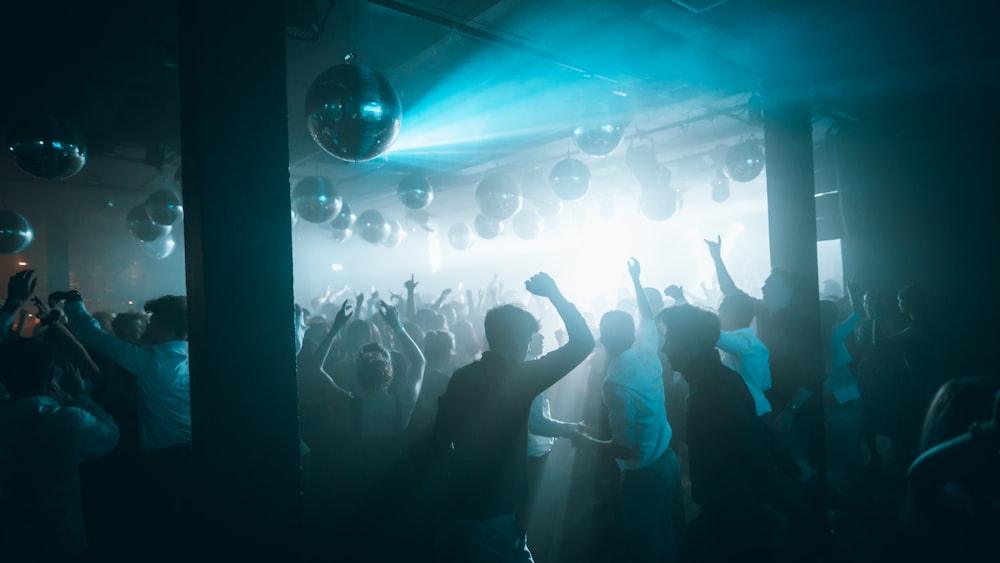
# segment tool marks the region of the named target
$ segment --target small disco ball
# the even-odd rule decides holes
[[[588,192],[590,179],[590,171],[586,164],[576,159],[568,158],[555,164],[550,173],[550,183],[556,196],[561,199],[570,201],[582,198]]]
[[[144,252],[151,257],[158,260],[164,259],[172,254],[176,247],[176,243],[171,233],[162,238],[142,243]]]
[[[611,154],[621,145],[624,138],[625,126],[610,119],[579,126],[573,130],[573,138],[575,145],[584,153],[596,157],[605,157]]]
[[[331,220],[340,213],[343,203],[340,195],[329,181],[322,177],[316,176],[308,176],[299,181],[292,190],[291,199],[291,207],[301,219],[313,223],[323,223]]]
[[[329,223],[330,227],[336,230],[347,230],[352,228],[358,218],[353,212],[350,206],[345,202],[343,202],[340,211]]]
[[[481,181],[476,190],[476,199],[481,213],[489,218],[499,221],[511,218],[522,208],[523,198],[521,190],[515,179],[509,175],[501,173],[496,173],[488,176]]]
[[[390,232],[382,242],[381,245],[391,248],[395,248],[401,245],[406,238],[406,232],[401,223],[397,220],[393,219],[388,222],[390,228]]]
[[[81,171],[86,164],[87,150],[81,135],[72,125],[51,115],[47,115],[27,119],[15,125],[8,136],[8,149],[12,157],[19,167],[34,176],[49,180],[59,180],[71,177]]]
[[[512,221],[512,227],[513,231],[519,238],[527,240],[535,239],[541,234],[544,229],[544,223],[542,218],[534,209],[525,209],[516,215]]]
[[[752,181],[764,170],[764,155],[759,141],[746,141],[728,148],[725,158],[724,173],[731,180],[743,183]]]
[[[647,218],[653,221],[663,221],[668,219],[673,216],[677,209],[678,205],[678,199],[676,189],[668,185],[652,187],[644,188],[640,197],[639,205],[642,212]]]
[[[332,238],[334,241],[339,243],[348,240],[352,235],[352,231],[349,227],[348,229],[332,229]]]
[[[494,220],[482,214],[477,214],[474,221],[474,227],[477,235],[481,238],[487,240],[496,238],[504,232],[504,223]]]
[[[34,234],[33,228],[25,217],[18,213],[4,209],[0,209],[0,254],[15,254],[21,252],[27,248],[33,240]]]
[[[128,227],[133,236],[139,240],[145,242],[150,242],[164,237],[171,232],[171,226],[157,223],[147,215],[145,203],[132,208],[127,214],[126,219]]]
[[[468,224],[462,223],[457,223],[450,228],[448,235],[449,241],[453,247],[459,250],[466,250],[472,245],[475,239],[475,235],[472,228]]]
[[[305,103],[305,114],[308,128],[315,142],[326,152],[339,159],[352,162],[366,161],[378,157],[389,149],[399,134],[403,112],[400,99],[386,78],[374,69],[359,63],[351,62],[329,68],[318,76],[309,88]]]
[[[155,222],[164,225],[173,225],[179,221],[183,215],[183,206],[179,195],[174,190],[159,190],[150,194],[146,201],[146,215]]]
[[[358,229],[362,238],[366,241],[373,244],[381,244],[390,234],[391,226],[382,214],[378,210],[371,209],[365,211],[358,217],[357,221]]]
[[[418,174],[410,174],[404,178],[399,184],[397,188],[397,196],[406,208],[413,210],[420,210],[425,208],[430,204],[434,197],[434,193],[433,188],[425,176]]]

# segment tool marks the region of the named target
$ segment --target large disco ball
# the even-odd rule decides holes
[[[345,202],[344,202],[339,213],[331,220],[329,224],[333,229],[340,230],[346,230],[352,228],[358,218],[353,212],[350,206]]]
[[[573,130],[573,138],[575,145],[584,153],[596,157],[606,157],[616,150],[621,144],[624,138],[625,126],[609,119],[605,121],[580,125]]]
[[[316,176],[308,176],[299,181],[292,190],[291,199],[292,208],[302,220],[314,223],[323,223],[331,220],[340,213],[343,203],[340,195],[329,181],[322,177]]]
[[[511,218],[522,208],[523,198],[521,190],[515,179],[509,175],[501,173],[494,173],[483,179],[478,186],[476,192],[476,198],[480,211],[489,218],[500,221]]]
[[[519,238],[528,240],[537,238],[541,234],[544,229],[544,223],[542,218],[534,209],[525,209],[516,215],[512,221],[512,227],[513,231]]]
[[[34,235],[33,228],[25,217],[18,213],[0,208],[0,254],[15,254],[21,252],[27,248],[33,240]]]
[[[155,222],[164,225],[173,225],[179,221],[183,216],[183,206],[179,195],[174,190],[159,190],[154,192],[147,198],[145,211],[148,217]]]
[[[449,230],[448,237],[450,242],[453,247],[459,250],[466,250],[472,245],[475,239],[475,235],[472,228],[468,224],[462,223],[455,223]]]
[[[15,162],[25,171],[35,176],[49,180],[58,180],[70,177],[78,173],[86,165],[87,150],[81,135],[71,124],[52,115],[45,115],[24,120],[13,127],[8,136],[8,149]]]
[[[476,234],[481,238],[486,240],[493,239],[501,235],[504,230],[504,224],[488,217],[482,214],[477,214],[474,221],[474,226]]]
[[[576,159],[568,158],[555,164],[550,173],[550,183],[556,196],[563,200],[576,200],[581,198],[588,192],[590,179],[590,171],[586,164]]]
[[[171,233],[159,239],[154,240],[142,243],[144,252],[151,257],[155,259],[163,259],[171,255],[177,245]]]
[[[678,204],[677,190],[669,185],[661,185],[663,186],[649,187],[644,188],[640,197],[639,205],[642,212],[646,217],[653,221],[663,221],[673,216],[676,211]]]
[[[397,220],[393,219],[388,222],[390,229],[389,233],[381,244],[384,246],[391,248],[397,248],[406,239],[406,232],[401,223]]]
[[[725,158],[724,173],[730,179],[737,182],[749,182],[756,178],[764,170],[764,156],[762,148],[758,141],[745,141],[730,148],[727,152]]]
[[[396,139],[401,126],[402,110],[400,99],[384,75],[365,65],[352,62],[331,67],[319,75],[310,86],[305,103],[307,126],[314,140],[323,150],[340,159],[354,162],[370,160],[386,152]]]
[[[336,229],[332,230],[332,238],[334,241],[339,243],[347,240],[352,236],[352,231],[349,227],[348,229]]]
[[[171,232],[171,226],[157,223],[147,215],[145,203],[132,208],[127,214],[126,219],[129,229],[133,236],[143,242],[150,242],[162,238]]]
[[[434,195],[433,188],[425,176],[418,174],[410,174],[401,181],[397,188],[397,196],[406,208],[414,210],[420,210],[425,208],[432,202]]]
[[[361,213],[356,222],[361,237],[368,242],[375,244],[380,244],[390,235],[391,227],[389,223],[379,211],[373,209],[369,209]]]

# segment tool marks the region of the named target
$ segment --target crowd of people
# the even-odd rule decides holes
[[[993,533],[1000,531],[1000,376],[949,372],[941,344],[944,333],[927,290],[915,284],[899,291],[896,306],[883,294],[848,283],[846,295],[815,301],[795,271],[775,267],[756,298],[738,286],[726,269],[721,238],[707,242],[722,300],[689,304],[682,288],[663,280],[664,291],[644,285],[638,259],[622,265],[632,281],[631,297],[595,318],[568,301],[553,278],[541,272],[524,281],[524,292],[503,292],[497,279],[480,293],[421,295],[415,275],[381,295],[333,291],[295,309],[303,483],[302,551],[308,561],[561,562],[666,562],[862,560],[898,555],[913,559],[994,560]],[[186,298],[174,295],[155,297],[139,312],[89,312],[80,292],[58,291],[39,299],[33,270],[11,276],[0,315],[0,561],[132,561],[155,544],[157,556],[170,561],[197,555],[198,466],[193,462]],[[547,350],[542,322],[557,343]]]

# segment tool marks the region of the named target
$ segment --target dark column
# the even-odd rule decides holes
[[[221,555],[228,560],[294,560],[300,523],[300,477],[293,316],[293,295],[283,3],[180,0],[180,85],[186,266],[189,303],[193,441],[196,470],[203,487],[195,511],[211,555]]]

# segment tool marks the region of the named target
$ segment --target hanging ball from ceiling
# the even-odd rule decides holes
[[[416,173],[408,175],[402,179],[397,188],[397,196],[406,208],[414,210],[420,210],[425,208],[430,204],[434,197],[433,187],[425,176]]]
[[[759,141],[746,141],[733,146],[727,151],[725,159],[724,172],[729,179],[738,182],[750,182],[760,175],[765,166],[763,150]]]
[[[171,226],[157,223],[147,215],[145,203],[132,208],[127,214],[126,219],[128,227],[133,236],[139,240],[144,242],[148,242],[156,240],[166,236],[171,230]]]
[[[581,152],[594,157],[605,157],[611,154],[621,145],[624,138],[625,126],[610,119],[581,125],[574,128],[572,136],[574,142]]]
[[[535,239],[541,234],[544,229],[544,222],[541,216],[533,209],[525,209],[518,213],[512,220],[512,227],[513,231],[519,238],[527,240]]]
[[[157,223],[165,225],[173,225],[180,221],[183,216],[183,205],[180,197],[174,190],[159,190],[150,194],[146,201],[146,213],[148,217]]]
[[[560,199],[570,201],[582,198],[588,192],[590,180],[590,171],[586,164],[576,159],[568,158],[555,164],[550,173],[550,183],[556,196]]]
[[[373,244],[381,244],[390,235],[391,227],[381,212],[373,209],[369,209],[361,213],[357,220],[358,230],[361,237],[366,241]]]
[[[343,203],[341,197],[331,182],[320,176],[309,176],[300,180],[292,190],[291,199],[291,206],[301,219],[314,223],[323,223],[331,220],[339,214]]]
[[[474,220],[474,226],[476,234],[481,238],[487,240],[496,238],[504,232],[504,224],[488,217],[482,214],[477,214]]]
[[[370,160],[384,154],[391,146],[399,134],[403,112],[400,99],[388,81],[381,73],[363,64],[352,62],[329,68],[318,76],[309,88],[305,103],[305,114],[308,128],[315,142],[325,151],[335,157],[347,161],[356,162]]]
[[[164,259],[172,254],[175,249],[176,245],[173,235],[168,233],[165,237],[142,243],[144,252],[151,257],[158,260]]]
[[[353,212],[348,203],[343,202],[339,213],[330,221],[329,226],[336,230],[346,230],[352,228],[357,220],[357,216]]]
[[[470,226],[465,223],[455,223],[449,230],[448,236],[450,244],[455,248],[459,250],[465,250],[472,246],[475,239],[475,234]]]
[[[85,142],[76,128],[68,122],[50,114],[29,118],[14,125],[8,136],[8,149],[15,162],[25,171],[37,177],[49,180],[59,180],[68,178],[80,172],[86,163],[87,153]]]
[[[523,204],[523,198],[521,190],[515,179],[508,174],[494,173],[483,179],[478,186],[476,192],[476,198],[480,211],[489,218],[500,221],[513,217],[521,208]]]
[[[644,188],[640,196],[639,206],[643,214],[649,219],[653,221],[663,221],[668,219],[673,216],[677,209],[678,203],[677,190],[671,186],[664,184],[659,186],[651,186]]]
[[[4,209],[0,209],[0,254],[15,254],[21,252],[27,248],[33,240],[34,234],[32,226],[24,216],[18,213]]]
[[[384,246],[391,248],[395,248],[401,245],[406,238],[406,232],[399,220],[393,219],[388,221],[390,229],[389,233],[381,244]]]
[[[349,229],[332,229],[332,239],[336,242],[340,243],[346,241],[351,237],[352,233],[352,229],[348,228]]]

